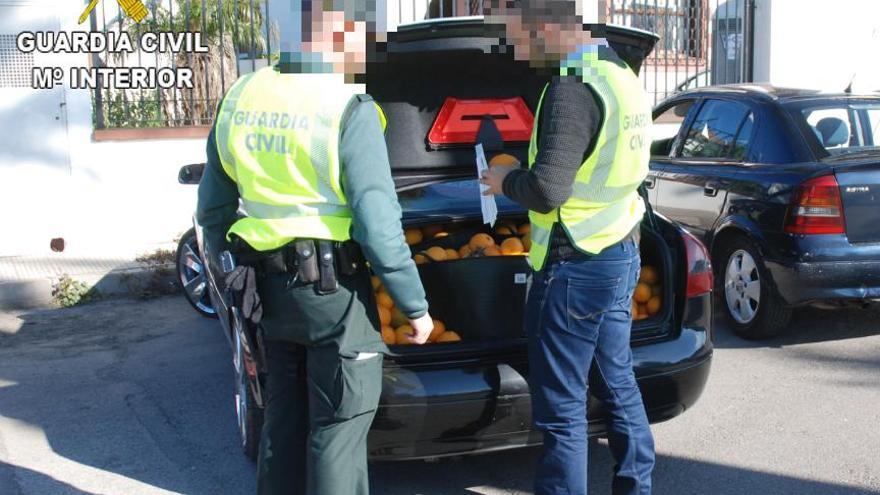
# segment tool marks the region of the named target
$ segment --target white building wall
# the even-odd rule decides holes
[[[852,77],[856,74],[854,89],[858,91],[880,90],[880,64],[875,63],[880,52],[880,1],[870,0],[757,0],[755,44],[755,77],[757,82],[769,82],[776,85],[841,91],[846,87]]]
[[[93,141],[91,91],[64,88],[58,101],[65,104],[58,108],[34,108],[29,103],[35,96],[28,88],[2,89],[4,100],[0,106],[0,125],[3,148],[0,153],[0,209],[3,213],[3,231],[0,235],[0,256],[47,253],[52,237],[64,237],[67,252],[91,256],[103,254],[139,254],[171,241],[190,226],[195,204],[196,187],[179,185],[176,178],[179,167],[184,164],[205,161],[205,139],[178,139],[100,142]],[[64,30],[83,30],[75,23],[83,7],[81,2],[50,0],[30,4],[0,0],[0,6],[10,22],[4,23],[2,31],[7,34],[54,24]],[[52,143],[41,144],[45,132],[40,128],[17,129],[25,115],[55,111],[68,132],[52,137]],[[64,66],[88,66],[88,54],[46,55],[35,54],[35,64],[47,63]],[[2,153],[15,145],[15,140],[27,140],[35,148],[51,146],[57,153]]]

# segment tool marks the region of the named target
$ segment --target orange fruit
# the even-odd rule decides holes
[[[404,233],[406,243],[411,246],[418,244],[423,241],[423,235],[421,230],[417,229],[407,229]]]
[[[650,316],[647,311],[646,307],[642,304],[638,304],[638,315],[636,318],[637,321],[640,321],[646,319]]]
[[[501,250],[497,246],[493,244],[493,245],[489,246],[484,249],[483,250],[483,255],[486,256],[501,256],[502,254]]]
[[[521,255],[525,251],[525,247],[520,239],[516,237],[510,237],[502,242],[500,246],[501,253],[504,255]]]
[[[505,166],[519,166],[520,162],[517,158],[512,155],[504,153],[501,153],[496,155],[491,158],[488,164],[491,167],[498,165]]]
[[[446,249],[446,259],[449,260],[455,260],[460,258],[459,254],[457,253],[459,252],[454,249]]]
[[[465,245],[460,248],[458,252],[459,258],[465,258],[469,257],[473,253],[473,249],[468,245]]]
[[[651,266],[646,265],[641,267],[639,281],[648,284],[656,284],[659,280],[659,273],[655,268]]]
[[[395,331],[395,343],[399,345],[409,345],[410,343],[406,338],[406,336],[413,336],[413,330],[411,326],[407,325],[400,325]]]
[[[445,331],[438,337],[436,342],[440,343],[441,342],[455,342],[462,341],[460,337],[456,332],[452,331]]]
[[[447,254],[445,249],[438,246],[434,246],[430,248],[424,253],[432,260],[435,261],[445,261],[447,258]]]
[[[372,277],[371,275],[371,283],[374,291],[378,290],[381,286],[381,282],[378,276],[373,275]]]
[[[520,235],[525,235],[530,234],[531,230],[531,224],[529,223],[524,223],[518,227],[517,232]]]
[[[647,303],[650,300],[652,291],[651,286],[645,283],[641,282],[637,285],[633,298],[637,302],[641,304]]]
[[[428,342],[436,342],[437,340],[446,330],[445,324],[441,321],[433,318],[434,327],[428,339]]]
[[[396,335],[394,329],[389,326],[382,326],[381,331],[381,335],[383,342],[387,345],[394,345],[396,342]]]
[[[631,303],[631,313],[633,320],[634,318],[635,320],[639,313],[639,309],[638,304],[634,299]]]
[[[433,236],[434,239],[438,239],[448,237],[449,235],[449,233],[444,231],[440,232],[439,232]]]
[[[506,225],[500,225],[495,228],[494,232],[498,235],[505,236],[514,235],[515,231],[514,227]]]
[[[658,313],[662,306],[662,299],[658,296],[652,296],[646,305],[647,313],[652,316]]]
[[[395,306],[393,300],[388,293],[383,290],[376,294],[376,298],[378,305],[390,310]]]
[[[419,253],[419,254],[414,255],[413,259],[417,265],[425,264],[429,261],[427,257],[423,254]]]
[[[422,233],[423,231],[424,238],[433,238],[439,233],[443,231],[443,225],[437,224],[439,225],[429,225],[422,228]]]
[[[486,248],[495,244],[494,240],[489,234],[483,233],[476,234],[470,239],[469,244],[472,249]]]
[[[521,238],[522,244],[523,242],[524,250],[525,252],[529,252],[532,244],[529,235],[525,235]]]
[[[380,305],[378,305],[378,310],[380,321],[382,326],[389,325],[391,322],[392,315],[390,309]]]
[[[407,319],[403,313],[396,307],[392,309],[391,320],[391,327],[396,328],[407,323]]]

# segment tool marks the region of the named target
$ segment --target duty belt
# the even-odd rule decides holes
[[[298,239],[276,250],[265,252],[256,251],[242,241],[237,242],[236,257],[239,264],[253,266],[263,274],[273,275],[282,274],[292,274],[294,280],[304,284],[317,283],[319,292],[326,293],[334,292],[338,287],[338,275],[350,276],[366,265],[360,246],[352,241],[340,242],[312,239]]]

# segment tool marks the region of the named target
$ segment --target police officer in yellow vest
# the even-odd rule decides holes
[[[587,392],[605,402],[610,418],[607,428],[610,447],[616,461],[613,494],[650,495],[654,453],[653,440],[640,392],[633,373],[630,341],[632,296],[640,273],[639,225],[646,209],[638,190],[648,172],[651,108],[639,78],[601,37],[602,25],[583,26],[584,12],[596,22],[600,2],[569,0],[485,0],[486,22],[503,24],[515,58],[528,61],[535,69],[551,69],[556,74],[540,96],[530,145],[528,170],[495,166],[481,180],[489,186],[487,194],[505,194],[530,210],[532,247],[529,256],[535,272],[526,310],[534,425],[543,432],[544,445],[535,476],[535,494],[586,495],[587,491]]]
[[[290,7],[301,14],[302,38],[299,51],[282,45],[281,63],[241,77],[224,97],[208,142],[206,168],[199,187],[197,217],[204,230],[205,251],[213,259],[226,249],[234,250],[240,266],[231,274],[238,276],[237,294],[247,294],[237,302],[251,322],[260,320],[267,370],[264,392],[267,401],[257,469],[259,494],[366,495],[369,491],[365,441],[379,401],[382,376],[382,353],[387,350],[379,335],[379,318],[366,261],[413,327],[412,343],[424,343],[433,328],[421,282],[402,234],[401,213],[393,186],[383,134],[384,117],[380,109],[352,79],[365,68],[367,30],[376,24],[366,0],[325,0]]]

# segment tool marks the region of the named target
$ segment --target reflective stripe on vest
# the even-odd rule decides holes
[[[353,97],[364,92],[364,86],[344,83],[343,76],[336,74],[281,74],[271,66],[241,77],[225,96],[217,117],[216,140],[221,163],[226,172],[237,184],[245,217],[237,221],[229,230],[228,236],[237,235],[257,250],[265,251],[281,247],[296,238],[312,238],[344,241],[350,239],[351,213],[342,189],[338,150],[340,129],[344,112]]]
[[[571,197],[561,206],[554,211],[544,214],[532,211],[529,215],[532,224],[530,258],[534,270],[542,269],[549,251],[552,229],[558,221],[575,247],[582,252],[595,254],[623,239],[643,217],[646,208],[637,190],[647,175],[650,155],[651,123],[651,106],[638,77],[616,55],[608,45],[592,45],[566,59],[561,70],[562,75],[576,74],[599,96],[604,109],[604,121],[596,139],[593,151],[582,164],[576,176]],[[539,100],[529,151],[529,167],[534,165],[538,152],[537,136],[540,113],[547,87]]]

